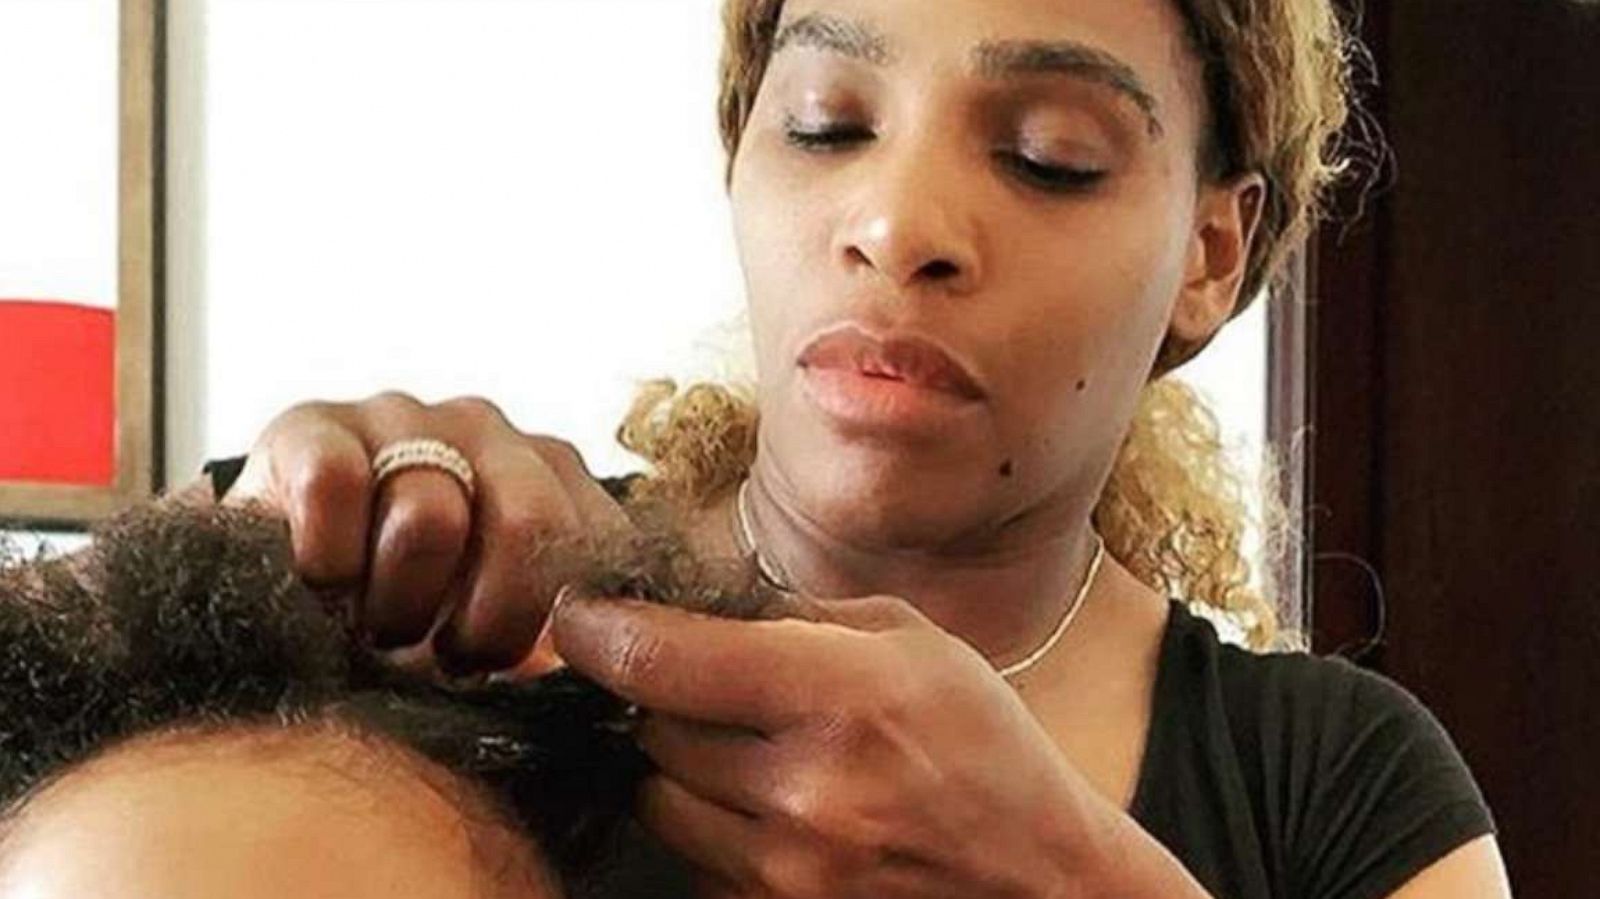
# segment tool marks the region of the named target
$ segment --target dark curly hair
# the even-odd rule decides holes
[[[41,788],[81,763],[138,737],[333,724],[393,743],[443,767],[489,798],[501,825],[532,838],[568,888],[579,892],[602,875],[649,761],[633,743],[622,701],[565,669],[525,683],[446,684],[398,669],[367,648],[344,606],[316,593],[295,578],[286,525],[256,512],[222,508],[143,509],[121,515],[98,530],[88,551],[68,558],[0,561],[0,809],[12,819]],[[702,564],[664,524],[626,538],[547,545],[531,563],[597,595],[639,597],[716,615],[773,618],[779,605],[745,566]]]

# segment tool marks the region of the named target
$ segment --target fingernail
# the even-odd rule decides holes
[[[606,657],[607,648],[619,623],[617,604],[589,593],[581,588],[564,589],[552,612],[551,635],[556,652],[571,665],[580,670],[585,670],[585,663],[598,664]]]
[[[572,599],[577,592],[577,586],[571,583],[566,583],[558,590],[551,607],[551,614],[553,615],[562,608],[564,604]]]
[[[593,597],[577,583],[567,583],[560,588],[552,604],[550,613],[552,618],[562,614],[564,609],[574,604],[580,604]]]
[[[610,609],[610,603],[602,602],[599,597],[578,584],[566,584],[559,591],[551,610],[552,623],[558,621],[583,627],[592,627],[600,625]]]

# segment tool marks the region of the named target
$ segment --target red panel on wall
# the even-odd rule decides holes
[[[115,462],[115,310],[66,303],[0,300],[0,479],[110,487],[114,480]]]

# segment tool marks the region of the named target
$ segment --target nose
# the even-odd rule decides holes
[[[860,165],[861,186],[842,222],[835,243],[835,255],[854,276],[882,277],[899,291],[936,290],[955,295],[970,293],[982,280],[976,230],[960,188],[961,178],[950,155],[935,148],[896,150],[884,146],[874,164]]]

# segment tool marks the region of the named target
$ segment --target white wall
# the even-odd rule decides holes
[[[174,472],[192,472],[203,456],[241,452],[275,411],[309,397],[350,398],[397,386],[432,400],[465,393],[490,395],[523,427],[574,438],[599,471],[631,467],[610,437],[638,379],[695,369],[692,349],[707,327],[737,315],[741,295],[723,195],[714,110],[717,10],[712,0],[384,0],[192,0],[177,3],[173,59],[194,93],[174,109],[174,210],[172,323],[175,347],[169,377],[183,399],[172,412],[168,457]]]
[[[0,298],[62,300],[84,305],[115,306],[117,294],[117,99],[117,21],[101,0],[0,0],[0,123],[25,130],[20,138],[0,138]]]

